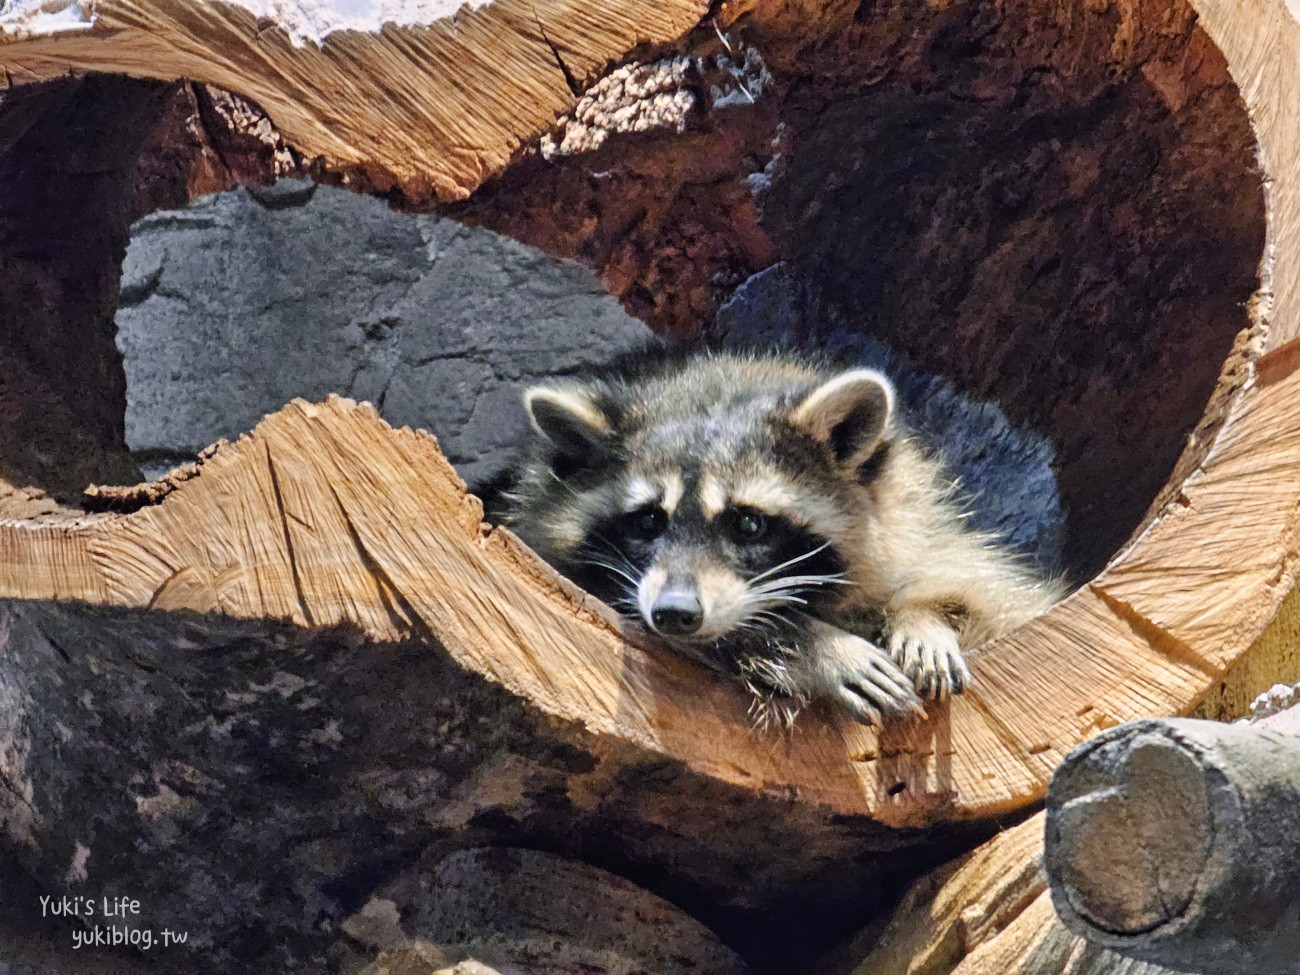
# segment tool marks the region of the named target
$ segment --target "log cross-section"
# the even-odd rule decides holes
[[[1300,966],[1300,735],[1300,713],[1282,714],[1251,727],[1185,719],[1137,722],[1109,732],[1072,753],[1055,776],[1048,794],[1046,825],[1046,865],[1056,909],[1069,930],[1128,956],[1176,968],[1223,975],[1288,975]]]
[[[976,688],[947,708],[933,707],[930,720],[891,726],[879,733],[821,713],[808,713],[791,736],[763,740],[752,729],[744,694],[671,655],[626,641],[609,611],[555,576],[505,530],[484,527],[480,509],[427,435],[390,429],[370,407],[335,398],[320,406],[296,401],[236,443],[216,448],[193,475],[156,502],[128,514],[98,514],[67,524],[5,525],[0,533],[0,590],[38,599],[288,620],[310,627],[354,623],[376,641],[425,634],[456,661],[560,719],[657,754],[744,790],[790,789],[801,801],[835,814],[863,816],[897,827],[984,816],[1019,807],[1040,791],[1055,764],[1057,751],[1072,745],[1100,724],[1186,708],[1231,658],[1197,654],[1149,632],[1098,586],[1077,593],[1052,613],[996,645],[975,662]]]
[[[1102,573],[1042,618],[979,652],[972,692],[918,720],[875,732],[812,709],[788,736],[756,736],[744,694],[683,660],[630,638],[610,612],[555,576],[507,532],[490,527],[429,436],[386,426],[372,409],[342,401],[290,404],[246,437],[208,452],[197,469],[140,492],[132,510],[91,515],[61,511],[0,523],[0,597],[87,606],[8,606],[0,737],[3,837],[53,886],[129,878],[156,885],[197,865],[214,877],[213,851],[168,818],[212,826],[187,800],[238,793],[245,772],[292,825],[357,802],[388,863],[439,844],[517,841],[574,849],[720,916],[732,908],[760,927],[783,902],[843,909],[864,882],[860,869],[883,849],[919,840],[917,828],[1013,813],[1042,797],[1054,766],[1076,744],[1124,720],[1187,712],[1256,639],[1295,580],[1300,551],[1300,116],[1294,111],[1300,27],[1284,0],[1190,0],[1202,31],[1187,57],[1126,64],[1174,115],[1207,87],[1230,88],[1210,39],[1221,49],[1257,136],[1267,195],[1267,244],[1257,299],[1236,325],[1248,328],[1172,481],[1141,531]],[[315,174],[419,206],[463,199],[515,159],[527,176],[540,164],[527,149],[609,65],[657,55],[696,31],[746,30],[799,101],[797,70],[814,75],[836,61],[828,32],[854,18],[844,4],[506,0],[466,4],[381,4],[365,24],[330,3],[304,8],[206,0],[110,0],[61,6],[20,0],[0,11],[0,63],[15,84],[89,71],[204,82],[253,98]],[[448,793],[425,771],[388,790],[393,754],[453,748],[459,720],[514,733],[506,747],[481,728]],[[1124,0],[1087,12],[1121,57],[1139,31],[1159,32],[1159,15]],[[347,727],[381,728],[379,717],[344,695],[359,688],[402,700],[390,751],[382,734],[347,738]],[[758,265],[772,258],[745,181],[741,219],[724,227]],[[242,850],[268,897],[285,838],[253,836]],[[228,730],[227,717],[270,735],[261,751],[222,739],[215,753],[192,720]],[[300,682],[316,679],[330,692],[324,725],[297,725]],[[329,786],[314,807],[311,793],[276,791],[303,754]],[[299,937],[324,887],[306,885],[278,909]],[[1066,33],[1075,11],[1026,2],[1026,22]],[[366,893],[352,854],[322,841],[300,857],[334,852],[351,881],[329,888]],[[688,168],[697,132],[686,126],[654,166]],[[173,854],[141,867],[125,854],[141,841],[134,828]],[[578,207],[569,239],[553,248],[584,255],[581,226],[601,219]],[[100,728],[94,767],[76,765],[70,744]],[[612,222],[614,238],[655,222],[631,205]],[[779,150],[752,153],[741,138],[735,153],[761,157],[755,183],[779,171]],[[871,87],[881,80],[862,64],[823,84]],[[192,613],[210,613],[201,655],[184,628]],[[605,241],[607,282],[635,258]],[[338,778],[321,751],[338,736],[348,757]],[[1066,182],[1102,179],[1104,171],[1079,157]],[[142,728],[177,754],[140,756]],[[113,816],[76,801],[88,789],[113,800]],[[427,683],[409,689],[384,663],[402,664]],[[213,912],[210,932],[232,934],[240,919]],[[411,799],[436,794],[435,829]],[[316,675],[272,665],[278,647]],[[96,703],[88,674],[119,693]],[[1072,69],[1066,58],[1042,73],[1054,84]],[[1043,896],[1034,899],[1033,923],[1049,922]],[[930,23],[941,43],[952,10]],[[254,814],[235,803],[225,825]],[[669,269],[696,261],[686,246]],[[890,32],[885,16],[863,30]],[[427,727],[415,712],[446,717]],[[371,668],[359,684],[348,667]]]
[[[537,135],[577,101],[573,86],[589,83],[603,67],[639,45],[661,44],[678,38],[697,23],[708,6],[699,0],[588,4],[581,0],[393,1],[371,5],[332,3],[275,6],[238,0],[128,0],[62,5],[52,14],[44,3],[18,0],[0,11],[1,61],[12,83],[46,80],[67,74],[67,67],[165,80],[192,78],[251,98],[271,114],[281,132],[298,150],[380,193],[396,186],[412,198],[461,199],[505,164],[528,137]]]

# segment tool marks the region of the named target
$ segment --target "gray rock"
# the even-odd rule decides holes
[[[390,423],[430,429],[470,485],[482,485],[501,472],[524,426],[519,390],[539,378],[584,369],[647,341],[651,333],[606,294],[589,271],[494,234],[433,217],[398,214],[379,200],[306,183],[283,181],[274,188],[218,194],[183,210],[155,213],[136,223],[125,263],[117,325],[128,380],[127,440],[147,474],[154,477],[217,439],[235,437],[296,396],[318,401],[331,392],[373,402]]]

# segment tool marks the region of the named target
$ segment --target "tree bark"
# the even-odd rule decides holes
[[[665,856],[695,876],[694,890],[673,882],[665,889],[715,920],[759,901],[729,881],[760,846],[790,870],[764,868],[771,896],[811,893],[807,841],[827,860],[853,849],[848,831],[836,843],[771,828],[793,808],[779,797],[738,814],[737,799],[650,762],[638,770],[601,751],[581,728],[561,728],[504,690],[457,667],[438,649],[416,639],[370,644],[349,626],[320,630],[172,613],[76,609],[41,603],[5,603],[0,606],[0,837],[39,885],[4,880],[21,907],[51,923],[44,896],[75,905],[50,938],[71,946],[74,932],[133,928],[168,969],[201,972],[318,972],[342,970],[374,948],[399,949],[406,941],[367,938],[365,918],[347,924],[371,900],[389,901],[402,936],[482,956],[485,944],[519,964],[529,938],[564,942],[570,955],[641,956],[648,971],[741,972],[744,966],[700,925],[626,881],[537,852],[457,853],[470,847],[526,845],[605,862],[665,886],[653,862]],[[730,854],[718,857],[718,833],[697,844],[716,817],[728,820]],[[119,898],[139,901],[138,911],[106,918],[103,905]],[[665,823],[653,829],[638,810],[648,802],[663,810]],[[181,946],[159,944],[164,930],[187,936]]]
[[[1046,865],[1056,909],[1069,929],[1122,954],[1175,968],[1218,975],[1278,975],[1300,967],[1300,734],[1300,712],[1292,711],[1250,726],[1190,720],[1141,721],[1115,729],[1073,751],[1054,777],[1047,796]]]
[[[96,515],[23,494],[0,524],[0,596],[45,602],[4,604],[8,636],[0,663],[0,837],[48,892],[148,899],[148,924],[191,932],[183,962],[196,970],[315,970],[337,962],[339,927],[381,892],[406,916],[449,855],[482,844],[540,846],[605,866],[679,903],[773,968],[802,958],[876,909],[882,869],[916,870],[1039,799],[1060,756],[1102,727],[1190,707],[1261,632],[1295,577],[1300,451],[1300,129],[1282,103],[1294,85],[1300,29],[1281,0],[1217,3],[755,3],[701,4],[484,3],[455,13],[435,3],[320,38],[291,4],[260,20],[248,4],[175,0],[104,0],[61,10],[14,3],[0,13],[0,64],[21,82],[92,69],[216,84],[254,98],[260,107],[206,88],[97,78],[17,94],[5,97],[6,255],[37,243],[39,261],[10,282],[53,282],[48,308],[5,324],[29,362],[0,388],[73,461],[10,469],[34,438],[0,434],[6,498],[58,476],[63,500],[90,479],[129,480],[86,470],[120,449],[121,378],[106,321],[128,223],[140,200],[298,171],[484,223],[596,267],[608,287],[667,334],[697,334],[734,285],[782,257],[818,278],[837,316],[866,320],[901,348],[1058,440],[1079,565],[1089,574],[1132,536],[1107,570],[1049,614],[980,654],[974,691],[920,722],[872,732],[811,712],[788,739],[755,739],[742,694],[624,633],[607,612],[540,566],[508,533],[489,529],[428,438],[387,427],[353,403],[291,404],[243,440],[152,486],[99,493]],[[1075,950],[1038,897],[1032,926],[981,956],[996,973]],[[18,196],[46,176],[76,206],[47,219]],[[152,128],[166,134],[154,168],[127,165]],[[89,349],[64,379],[49,364],[80,341]],[[22,386],[33,376],[58,385],[56,396]]]

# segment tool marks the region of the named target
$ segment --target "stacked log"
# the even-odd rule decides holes
[[[461,964],[430,890],[486,847],[536,850],[583,866],[553,882],[580,888],[602,869],[635,884],[605,917],[653,914],[665,938],[696,945],[671,961],[620,945],[574,947],[586,965],[652,964],[679,971],[799,965],[877,913],[892,889],[1034,807],[1059,761],[1079,743],[1123,721],[1188,712],[1252,646],[1293,584],[1300,547],[1300,219],[1300,123],[1292,111],[1300,28],[1281,0],[1230,10],[1213,4],[965,5],[911,12],[881,4],[482,4],[459,11],[396,4],[368,24],[328,6],[266,10],[210,0],[105,0],[52,13],[20,2],[0,13],[0,60],[17,86],[0,105],[0,266],[12,300],[0,312],[6,360],[0,534],[0,844],[49,896],[151,898],[143,925],[191,933],[173,963],[193,971],[354,970],[363,963]],[[666,334],[700,332],[726,288],[781,256],[800,268],[835,265],[828,244],[848,231],[917,288],[862,290],[854,268],[818,283],[848,313],[879,299],[895,313],[877,323],[903,348],[1057,438],[1073,523],[1069,557],[1090,581],[1051,612],[977,655],[974,691],[921,721],[872,731],[814,711],[786,739],[755,736],[743,695],[628,633],[609,611],[544,568],[507,531],[491,528],[428,436],[389,428],[364,405],[295,403],[163,481],[134,488],[121,434],[122,381],[109,323],[129,220],[153,207],[233,183],[293,173],[388,195],[399,206],[440,209],[594,265],[609,288]],[[883,971],[1039,972],[1068,947],[1076,973],[1110,963],[1053,922],[1023,824],[951,872],[945,926],[917,901],[881,943]],[[905,199],[909,171],[924,191],[887,226],[836,223],[824,214],[876,212],[809,188],[842,186],[820,165],[837,145],[864,146],[848,167],[869,199]],[[962,169],[960,148],[1019,132],[1025,158]],[[1071,125],[1101,136],[1141,132],[1109,160],[1068,139]],[[977,232],[963,236],[962,180],[977,188]],[[1084,272],[1061,275],[1061,255],[1078,249]],[[943,228],[933,251],[920,229],[931,216]],[[726,949],[655,896],[715,930]],[[902,165],[871,152],[900,144]],[[1096,341],[1067,341],[1086,321]]]

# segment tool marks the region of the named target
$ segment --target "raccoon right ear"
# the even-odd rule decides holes
[[[814,388],[793,410],[790,420],[793,425],[830,447],[839,461],[850,468],[857,468],[873,455],[885,437],[894,406],[893,385],[881,373],[868,369],[853,369],[842,373]]]
[[[584,459],[602,453],[612,434],[612,428],[608,419],[585,390],[573,387],[541,386],[528,389],[524,395],[524,404],[534,429],[553,444],[562,455],[572,459]]]

